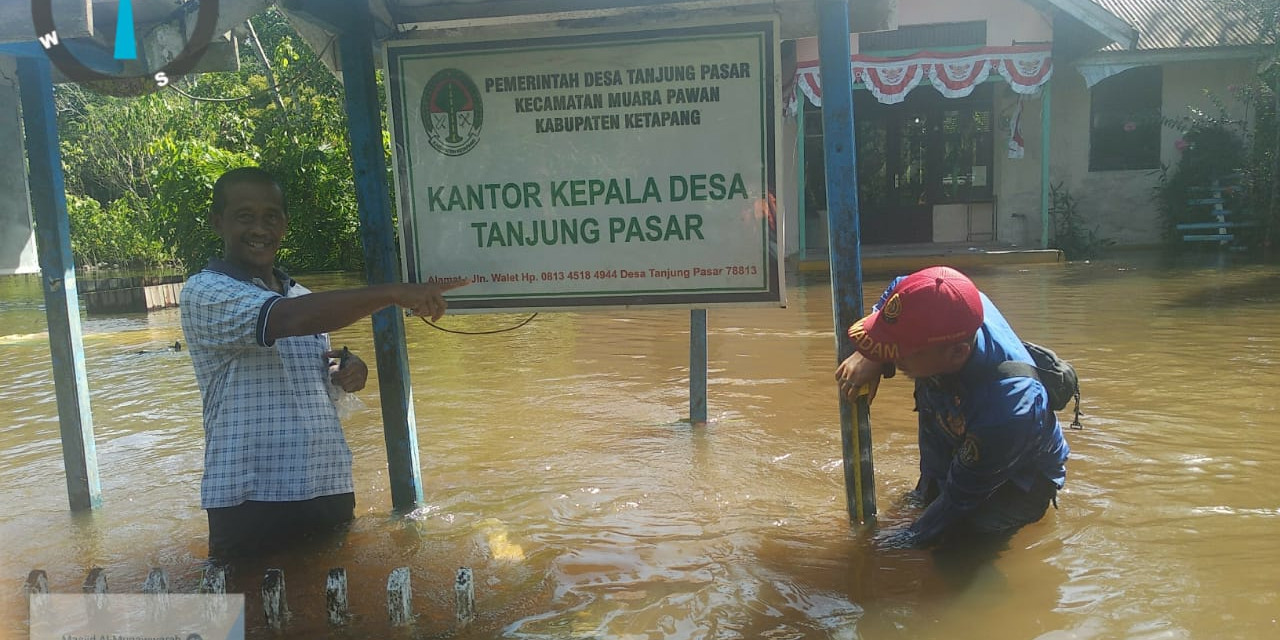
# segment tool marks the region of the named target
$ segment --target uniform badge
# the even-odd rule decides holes
[[[964,441],[960,447],[958,453],[958,457],[961,463],[967,466],[973,466],[977,464],[980,459],[980,453],[976,437],[969,435]]]
[[[963,413],[957,412],[947,412],[938,414],[940,425],[949,433],[953,436],[958,438],[964,436],[966,432],[966,421]]]

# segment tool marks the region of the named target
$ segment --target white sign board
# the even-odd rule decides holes
[[[470,286],[450,292],[450,311],[666,304],[692,306],[733,303],[782,303],[778,219],[774,207],[778,84],[776,23],[767,21],[505,41],[438,44],[390,43],[387,49],[388,106],[395,151],[402,251],[406,280],[418,282],[470,280]]]

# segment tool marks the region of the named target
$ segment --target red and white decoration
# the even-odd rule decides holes
[[[941,93],[948,98],[966,97],[992,73],[999,73],[1016,93],[1024,95],[1036,93],[1052,76],[1052,60],[1049,45],[1025,46],[988,47],[962,52],[922,52],[908,56],[891,58],[855,55],[851,59],[852,81],[864,83],[881,104],[895,104],[904,101],[908,93],[926,79]],[[818,61],[800,62],[796,70],[795,85],[816,107],[822,105],[822,89]],[[798,106],[799,94],[792,88],[786,97],[786,112],[791,115]]]

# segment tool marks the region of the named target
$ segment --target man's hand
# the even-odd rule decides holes
[[[368,367],[360,358],[345,348],[341,350],[328,351],[324,354],[324,358],[339,358],[339,364],[335,367],[331,367],[330,376],[332,383],[349,393],[359,391],[365,387],[368,374]]]
[[[314,293],[290,298],[282,298],[275,302],[267,319],[264,344],[269,345],[282,338],[332,332],[346,327],[383,309],[394,305],[410,310],[413,314],[437,319],[445,313],[447,304],[443,297],[444,292],[469,284],[465,279],[441,284],[386,283],[356,288]]]
[[[909,529],[903,529],[891,530],[877,533],[874,538],[877,546],[881,548],[890,549],[906,549],[916,547],[916,535]]]
[[[841,393],[851,400],[857,397],[859,389],[865,385],[869,388],[868,403],[875,398],[883,370],[883,364],[868,359],[856,352],[839,364],[835,373],[835,377],[840,387]]]
[[[443,294],[448,291],[464,286],[471,283],[465,279],[441,284],[402,284],[397,296],[396,304],[401,307],[409,309],[413,315],[428,317],[434,321],[443,316],[448,306]]]

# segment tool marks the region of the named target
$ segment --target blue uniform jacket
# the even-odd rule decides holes
[[[1020,377],[1001,379],[995,368],[1006,359],[1031,363],[1031,357],[999,311],[983,293],[984,322],[977,333],[975,350],[960,372],[916,381],[915,395],[919,421],[920,477],[919,488],[928,495],[932,486],[938,495],[911,528],[916,543],[927,543],[976,508],[1002,485],[1008,481],[1027,491],[1040,476],[1063,488],[1069,449],[1054,412],[1049,409],[1047,392],[1036,378]],[[881,305],[897,284],[895,279],[880,301]]]

